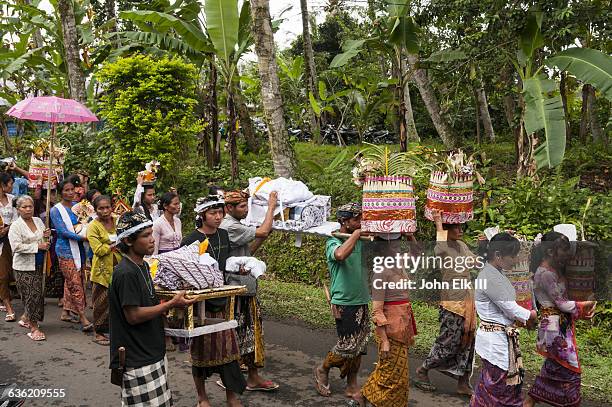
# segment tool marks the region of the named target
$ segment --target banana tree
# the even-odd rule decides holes
[[[406,151],[408,139],[419,140],[412,117],[407,110],[410,103],[408,89],[409,75],[406,64],[406,54],[418,54],[419,47],[418,34],[419,30],[414,20],[409,14],[409,0],[387,0],[387,18],[383,20],[377,35],[366,39],[350,40],[346,41],[343,46],[343,53],[336,55],[330,64],[330,68],[338,68],[345,65],[362,51],[366,45],[381,51],[390,57],[393,67],[393,75],[396,80],[395,96],[397,101],[398,111],[400,147],[401,151]]]
[[[227,125],[230,156],[232,164],[232,177],[238,177],[236,134],[238,123],[236,102],[242,102],[239,86],[238,62],[254,43],[250,32],[251,14],[249,1],[244,1],[239,11],[237,0],[206,0],[203,9],[203,15],[194,9],[193,5],[199,6],[199,2],[193,0],[186,2],[178,1],[172,4],[163,11],[144,10],[122,11],[120,17],[131,21],[141,30],[121,33],[124,38],[143,43],[158,46],[171,52],[187,56],[202,69],[206,61],[215,61],[223,80],[227,101],[228,121]],[[215,162],[219,163],[220,153],[220,142],[215,144]],[[244,117],[242,125],[247,121],[248,117]],[[215,131],[214,138],[219,133]]]
[[[607,98],[612,99],[612,58],[599,51],[581,48],[574,48],[563,51],[544,61],[542,65],[536,67],[536,52],[544,46],[544,39],[541,33],[541,27],[543,16],[542,12],[532,12],[528,17],[527,24],[521,35],[516,59],[512,61],[522,81],[521,122],[519,137],[517,141],[518,176],[533,175],[538,169],[555,167],[561,163],[564,157],[566,142],[566,130],[563,104],[556,82],[546,77],[541,71],[545,66],[556,67],[562,71],[567,71],[583,82],[588,83],[601,90]],[[542,130],[546,138],[540,144],[537,135]]]

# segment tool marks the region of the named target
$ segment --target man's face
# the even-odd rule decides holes
[[[248,214],[248,202],[245,201],[238,204],[228,204],[227,203],[226,208],[229,214],[236,219],[240,220],[246,218]]]
[[[131,247],[134,253],[140,256],[149,256],[153,254],[155,246],[155,241],[153,237],[153,231],[152,227],[148,227],[139,233],[138,237],[133,242]]]
[[[354,231],[361,228],[361,214],[357,216],[356,216],[345,221],[346,228],[349,230],[347,231],[351,233]]]

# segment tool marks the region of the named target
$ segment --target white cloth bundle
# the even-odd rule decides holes
[[[229,272],[235,273],[239,272],[241,266],[247,271],[249,271],[254,278],[258,278],[266,272],[266,264],[262,261],[254,257],[238,256],[234,256],[228,258],[226,262],[226,271]]]
[[[200,256],[199,251],[199,242],[197,241],[192,244],[173,251],[168,252],[152,257],[159,260],[159,269],[154,279],[154,283],[166,289],[172,290],[218,288],[224,285],[223,274],[220,270],[217,261],[207,254]]]
[[[285,206],[291,206],[290,204],[308,201],[314,195],[303,182],[282,177],[268,181],[262,184],[262,177],[249,178],[249,192],[255,204],[266,205],[269,199],[270,193],[274,191],[278,192],[278,200]]]

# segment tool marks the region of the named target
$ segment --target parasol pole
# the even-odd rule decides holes
[[[54,142],[56,127],[56,123],[52,122],[49,153],[48,182],[47,180],[46,210],[45,224],[47,230],[49,229],[50,223],[50,206],[51,184],[53,165]],[[42,275],[42,285],[43,295],[44,295],[46,283],[46,273],[47,269],[48,253],[45,253],[43,265]]]

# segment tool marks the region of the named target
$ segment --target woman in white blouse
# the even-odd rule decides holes
[[[44,334],[39,327],[38,322],[43,320],[44,314],[43,267],[44,257],[49,247],[49,242],[45,241],[50,235],[51,229],[47,229],[41,219],[33,216],[34,210],[34,201],[30,196],[24,195],[17,199],[16,206],[20,217],[12,224],[8,235],[13,254],[13,267],[16,283],[24,305],[25,311],[19,322],[22,327],[30,329],[28,336],[35,341],[41,341],[46,339]]]
[[[510,270],[517,262],[520,245],[519,241],[507,233],[499,233],[492,238],[487,247],[487,262],[475,282],[475,299],[476,309],[481,322],[476,334],[475,351],[481,357],[483,365],[470,404],[475,407],[501,406],[512,407],[521,407],[524,401],[521,394],[523,374],[522,360],[518,343],[518,331],[515,327],[516,323],[522,326],[535,327],[537,320],[536,312],[528,310],[518,305],[516,301],[516,292],[508,278],[504,275],[503,270]]]

